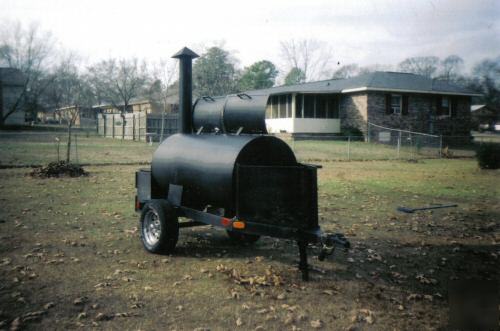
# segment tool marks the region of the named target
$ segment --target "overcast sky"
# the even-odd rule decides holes
[[[279,41],[291,39],[314,38],[328,43],[333,51],[332,63],[395,64],[410,56],[431,55],[442,57],[452,54],[457,54],[464,58],[468,66],[485,57],[495,57],[500,55],[500,0],[401,1],[267,0],[225,1],[207,0],[203,1],[183,0],[166,1],[88,0],[0,0],[0,22],[19,20],[23,23],[38,22],[44,30],[50,30],[62,46],[77,51],[90,61],[111,57],[128,57],[133,56],[155,60],[170,56],[183,46],[198,48],[202,45],[210,45],[214,42],[225,41],[225,45],[240,61],[240,67],[262,59],[268,59],[279,65],[283,63],[280,59]]]

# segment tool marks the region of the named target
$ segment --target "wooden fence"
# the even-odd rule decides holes
[[[163,136],[163,140],[170,135],[178,132],[178,114],[167,114],[163,115],[159,114],[132,113],[122,114],[98,114],[98,134],[105,137],[141,141],[159,141]],[[162,116],[164,121],[163,128],[163,135],[161,134],[162,126]]]

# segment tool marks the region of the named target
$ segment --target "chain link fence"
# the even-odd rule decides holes
[[[299,161],[304,162],[318,163],[332,161],[389,160],[413,160],[433,158],[449,158],[474,157],[476,148],[481,144],[487,142],[496,142],[500,144],[500,134],[474,134],[468,137],[442,137],[427,135],[421,135],[410,132],[400,132],[383,133],[385,129],[379,131],[372,129],[369,137],[351,136],[334,136],[302,135],[298,137],[283,135],[278,136],[291,146]],[[83,130],[78,128],[72,131],[69,157],[71,162],[89,165],[114,164],[145,164],[150,162],[154,151],[158,145],[160,139],[154,139],[136,141],[132,139],[108,138],[98,134],[96,128]],[[46,164],[53,161],[66,160],[68,156],[68,134],[62,125],[57,130],[53,128],[48,132],[46,127],[40,127],[45,131],[0,131],[0,167],[34,166]],[[166,132],[163,138],[169,137],[170,132]]]
[[[381,127],[376,129],[372,128],[368,137],[352,136],[333,136],[303,135],[294,138],[290,136],[284,139],[292,148],[300,161],[305,162],[386,160],[412,160],[446,158],[471,158],[475,156],[475,151],[480,144],[487,142],[500,143],[500,134],[483,135],[474,133],[470,136],[442,136],[422,134],[414,132],[401,130],[393,130]]]
[[[69,138],[68,132],[61,129],[52,131],[0,131],[0,167],[13,167],[36,166],[44,165],[50,162],[67,160],[68,156],[71,162],[87,165],[126,164],[150,163],[152,155],[158,144],[157,142],[147,143],[143,141],[138,141],[106,138],[97,134],[96,130],[86,131],[76,129],[72,131],[70,144],[68,145]]]

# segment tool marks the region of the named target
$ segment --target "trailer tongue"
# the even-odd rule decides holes
[[[141,169],[136,174],[136,210],[141,211],[140,226],[143,245],[150,253],[172,252],[178,240],[179,228],[203,225],[212,225],[226,229],[229,236],[240,241],[254,242],[262,235],[298,241],[300,257],[300,269],[304,280],[308,280],[307,245],[313,243],[321,245],[320,260],[331,254],[337,245],[348,249],[349,243],[342,234],[328,234],[321,232],[318,222],[317,179],[317,166],[298,163],[293,152],[285,142],[273,136],[268,136],[265,125],[265,111],[267,96],[253,96],[246,94],[233,95],[222,98],[202,97],[192,107],[191,63],[197,55],[185,47],[173,57],[180,59],[180,133],[171,136],[162,142],[154,154],[151,169]],[[180,216],[190,219],[191,221],[179,223]],[[197,130],[197,134],[192,134],[193,128]]]

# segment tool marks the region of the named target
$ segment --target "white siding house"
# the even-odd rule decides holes
[[[339,104],[339,99],[337,94],[317,94],[287,93],[289,94],[271,95],[269,98],[266,113],[266,126],[269,133],[340,133]]]

